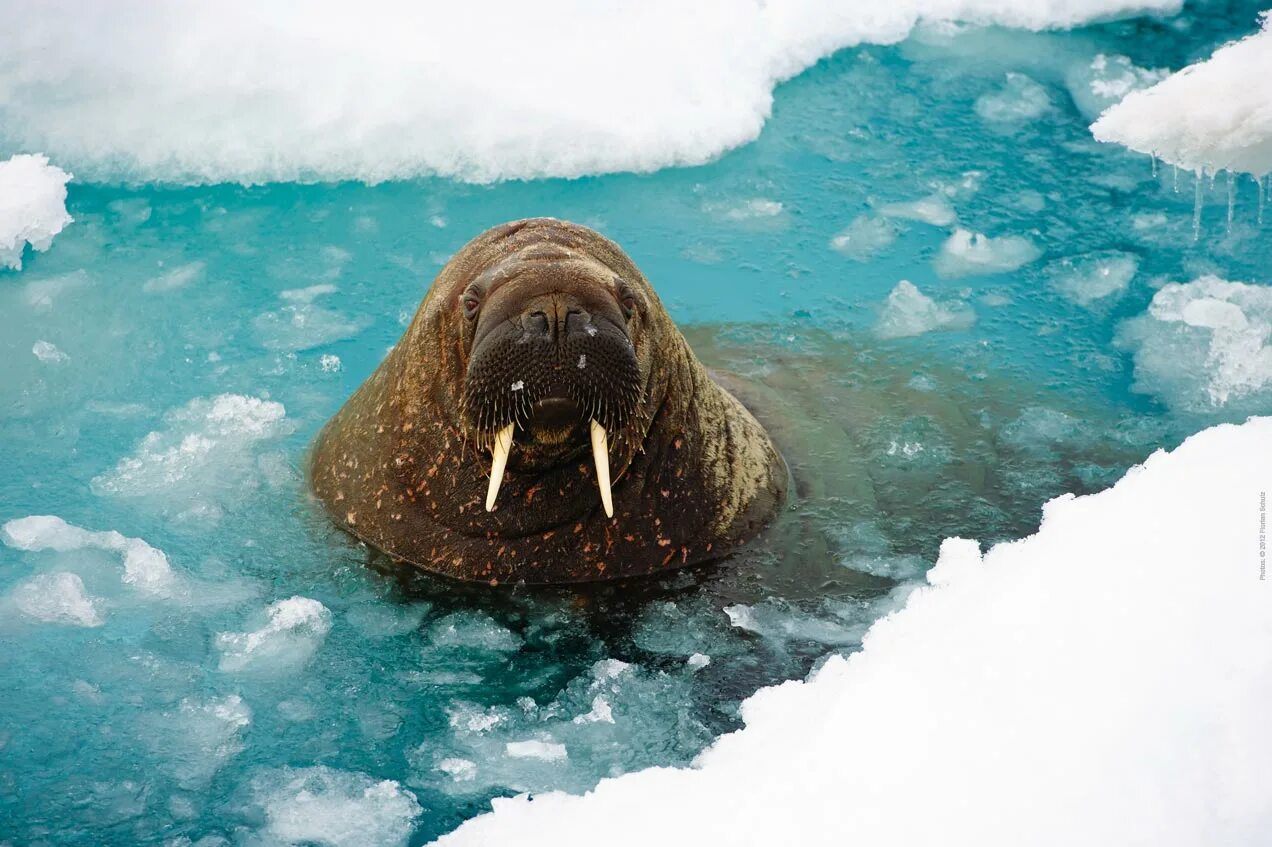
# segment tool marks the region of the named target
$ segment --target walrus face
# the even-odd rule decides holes
[[[573,461],[591,445],[605,514],[612,516],[608,441],[630,423],[642,399],[643,381],[633,334],[639,331],[641,294],[604,265],[574,253],[543,246],[529,254],[512,257],[477,277],[461,292],[456,306],[468,326],[468,361],[462,405],[468,428],[482,445],[491,445],[492,466],[486,508],[492,511],[507,463],[520,472],[538,472]]]

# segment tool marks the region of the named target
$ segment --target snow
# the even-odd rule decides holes
[[[1272,624],[1257,531],[1272,478],[1272,417],[1201,431],[1171,453],[1158,452],[1107,491],[1084,497],[1063,496],[1046,504],[1038,534],[982,552],[974,540],[946,539],[927,585],[910,593],[904,608],[875,623],[857,654],[831,657],[809,679],[763,689],[743,703],[744,729],[720,739],[688,768],[655,768],[603,781],[585,796],[549,793],[493,800],[493,812],[473,819],[436,843],[445,847],[473,844],[592,845],[600,832],[614,846],[658,843],[946,845],[1195,844],[1259,845],[1272,825],[1272,801],[1263,779],[1272,749],[1266,706],[1272,696]]]
[[[1051,285],[1068,299],[1081,306],[1090,306],[1100,301],[1109,301],[1126,290],[1138,269],[1138,258],[1133,254],[1117,251],[1104,251],[1075,257],[1068,257],[1051,264],[1047,269]]]
[[[548,0],[530,5],[502,0],[457,4],[420,4],[381,0],[351,5],[330,0],[307,5],[305,15],[244,0],[178,10],[145,2],[106,7],[66,1],[5,0],[0,11],[6,21],[21,21],[0,34],[0,144],[40,147],[90,180],[157,180],[182,183],[356,179],[371,182],[433,173],[473,181],[638,171],[702,163],[755,138],[771,113],[774,86],[842,47],[902,41],[920,23],[959,21],[1041,30],[1145,11],[1174,12],[1180,0],[900,0],[870,0],[846,5],[823,0],[763,5],[707,0],[687,11],[675,0],[627,6],[598,6],[578,0]]]
[[[21,269],[24,250],[28,244],[36,251],[48,251],[54,238],[73,220],[65,208],[66,186],[72,175],[51,164],[46,156],[22,154],[0,162],[0,268]]]
[[[1261,32],[1219,48],[1209,59],[1187,67],[1151,87],[1128,94],[1122,101],[1107,110],[1090,128],[1097,140],[1117,143],[1189,170],[1215,172],[1222,170],[1245,172],[1260,178],[1272,170],[1272,110],[1267,106],[1272,99],[1272,35],[1266,17]]]
[[[975,315],[971,308],[963,303],[941,304],[924,294],[909,281],[903,280],[896,285],[887,298],[874,328],[875,333],[882,338],[893,338],[913,336],[940,329],[965,329],[974,323]]]
[[[1024,236],[1008,235],[993,237],[960,228],[954,231],[942,245],[934,264],[937,273],[944,277],[958,277],[972,275],[1004,273],[1015,270],[1037,259],[1042,253],[1033,242]]]
[[[306,664],[322,644],[331,628],[331,612],[320,602],[310,598],[296,596],[273,603],[264,612],[264,622],[256,629],[240,632],[223,632],[216,634],[215,645],[221,653],[219,669],[226,672],[261,672],[267,674],[292,671]]]
[[[1146,313],[1123,323],[1118,329],[1117,344],[1134,352],[1135,390],[1156,395],[1178,412],[1207,412],[1226,407],[1233,410],[1264,408],[1272,401],[1272,286],[1234,282],[1208,275],[1188,283],[1169,283],[1156,292]]]
[[[70,524],[57,516],[41,515],[10,520],[0,528],[0,541],[12,548],[31,552],[52,551],[62,553],[93,549],[122,554],[124,570],[121,580],[145,594],[161,597],[172,596],[177,582],[165,554],[139,538],[127,537],[116,531],[93,532]]]
[[[98,600],[88,595],[83,581],[77,574],[66,572],[55,572],[36,575],[16,585],[8,597],[21,613],[37,621],[87,627],[101,626],[105,619]]]
[[[310,844],[326,847],[405,847],[422,808],[413,794],[393,780],[377,780],[363,773],[344,771],[325,766],[285,768],[259,773],[250,783],[254,800],[262,809],[266,822],[255,843],[280,847],[285,845]]]

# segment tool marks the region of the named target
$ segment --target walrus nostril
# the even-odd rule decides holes
[[[585,327],[591,326],[591,316],[583,309],[576,307],[572,307],[567,310],[565,321],[565,330],[567,335],[572,334],[578,334],[585,331]]]
[[[541,310],[537,310],[523,315],[522,324],[524,331],[531,335],[542,336],[551,336],[552,327],[547,314]]]

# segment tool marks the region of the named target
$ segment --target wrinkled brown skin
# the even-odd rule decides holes
[[[788,477],[785,464],[761,425],[733,396],[713,382],[667,314],[647,280],[617,245],[586,227],[552,219],[530,219],[493,227],[462,248],[438,275],[405,334],[385,360],[319,433],[311,455],[310,477],[313,490],[338,525],[397,560],[452,578],[491,583],[559,584],[641,576],[724,557],[762,530],[785,499]],[[530,267],[538,278],[551,279],[558,270],[567,285],[610,285],[619,277],[640,294],[640,309],[628,328],[645,390],[631,422],[609,437],[615,518],[604,516],[586,438],[578,446],[577,456],[553,468],[519,472],[515,446],[493,513],[484,509],[490,462],[489,448],[461,411],[472,329],[466,325],[460,300],[466,286],[480,273],[515,273]]]

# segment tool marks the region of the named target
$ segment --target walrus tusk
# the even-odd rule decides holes
[[[492,463],[489,483],[485,506],[488,512],[493,510],[496,499],[502,480],[512,444],[514,424],[509,424],[496,434],[492,450]]]
[[[590,423],[590,429],[592,449],[602,504],[607,517],[612,518],[614,513],[612,498],[606,429],[593,419]]]

